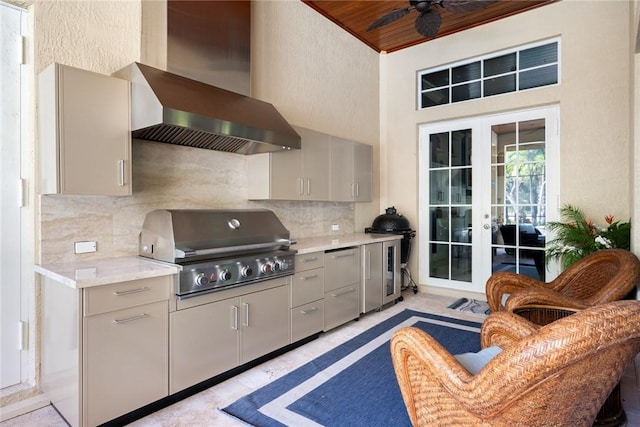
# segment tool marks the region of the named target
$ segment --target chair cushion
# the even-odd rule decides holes
[[[472,352],[455,355],[454,356],[462,366],[463,365],[473,376],[477,373],[493,358],[503,350],[498,346],[490,346],[476,353]]]

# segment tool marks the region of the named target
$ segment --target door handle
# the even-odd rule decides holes
[[[231,306],[231,329],[234,330],[238,330],[238,307],[236,306]]]
[[[243,326],[249,326],[249,304],[247,303],[243,303],[244,313],[244,319]]]
[[[126,182],[125,177],[125,160],[119,160],[118,163],[119,174],[118,183],[119,186],[125,186]]]

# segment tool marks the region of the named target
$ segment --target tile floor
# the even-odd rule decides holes
[[[415,295],[410,291],[404,291],[404,301],[382,311],[369,313],[356,322],[352,322],[321,335],[318,339],[258,366],[226,381],[130,424],[135,427],[196,426],[236,427],[242,425],[217,410],[283,375],[381,321],[407,308],[471,320],[480,321],[486,316],[478,314],[465,313],[445,308],[455,299],[419,293]],[[622,382],[622,391],[623,405],[628,418],[627,427],[640,426],[640,394],[638,388],[640,377],[640,355],[626,372]],[[66,423],[50,405],[46,407],[0,423],[0,427],[30,426],[65,427]]]

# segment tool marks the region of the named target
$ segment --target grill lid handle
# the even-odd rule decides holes
[[[184,259],[204,255],[209,255],[229,253],[244,251],[275,248],[283,246],[289,246],[292,242],[287,239],[279,239],[271,242],[234,246],[230,246],[219,248],[214,248],[194,250],[185,248],[181,249],[175,248],[175,259]]]

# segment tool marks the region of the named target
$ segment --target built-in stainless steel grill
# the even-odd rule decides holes
[[[290,249],[289,233],[272,211],[266,210],[153,210],[146,215],[139,238],[139,255],[168,263],[179,264],[182,268],[175,295],[184,298],[293,274],[295,250]]]

